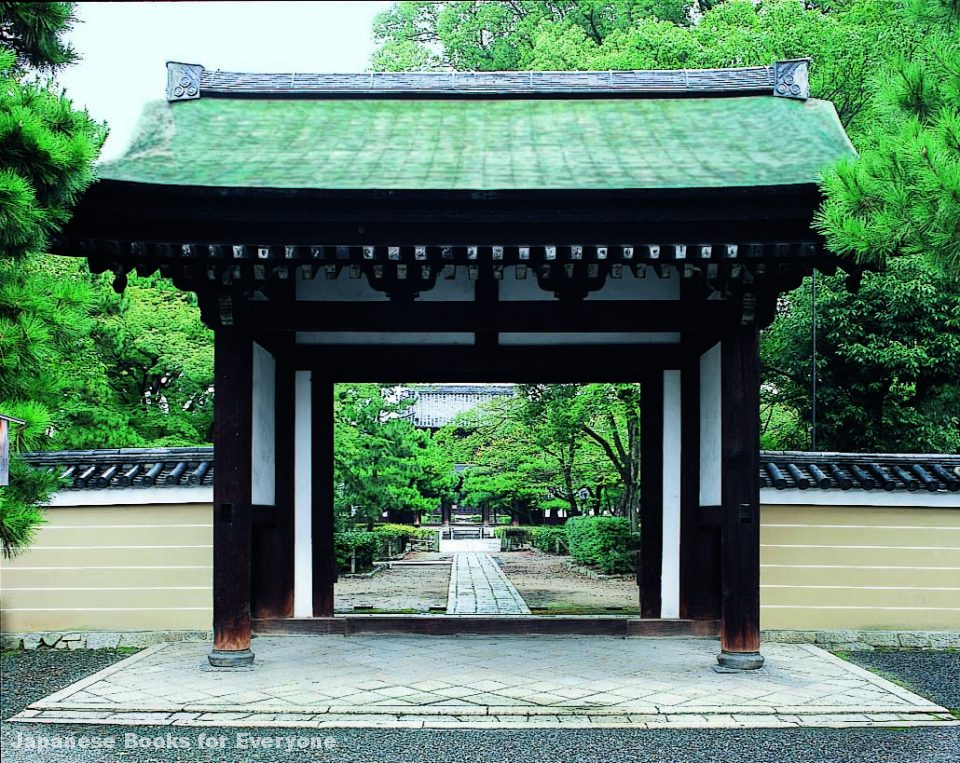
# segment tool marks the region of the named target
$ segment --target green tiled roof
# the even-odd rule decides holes
[[[264,188],[513,190],[534,189],[645,189],[739,187],[814,183],[825,166],[854,152],[830,102],[760,96],[712,98],[412,100],[408,99],[203,99],[173,103],[158,102],[147,105],[133,143],[123,157],[100,166],[101,178],[157,184]]]

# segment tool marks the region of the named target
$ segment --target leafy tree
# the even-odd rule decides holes
[[[74,20],[71,3],[20,3],[0,2],[0,410],[26,420],[14,448],[42,446],[54,414],[45,401],[79,383],[70,372],[83,367],[83,328],[88,319],[89,294],[83,286],[62,278],[66,270],[46,269],[39,258],[49,236],[65,223],[72,203],[93,178],[92,167],[106,132],[83,111],[76,110],[50,78],[76,56],[63,39]],[[5,555],[16,554],[28,543],[41,517],[35,506],[45,500],[52,485],[14,459],[11,486],[0,492],[0,537]],[[53,360],[67,359],[68,364],[54,367]]]
[[[955,0],[768,0],[728,0],[680,4],[586,3],[582,13],[564,3],[397,3],[378,20],[374,33],[382,45],[372,61],[374,68],[449,68],[473,70],[514,69],[633,69],[762,65],[793,57],[812,57],[811,95],[832,101],[861,157],[828,172],[823,186],[827,199],[818,220],[833,250],[881,266],[892,254],[930,254],[950,272],[960,272],[960,85],[960,4]],[[785,314],[763,340],[767,368],[762,393],[765,448],[802,447],[809,445],[810,326],[798,319],[808,297],[802,291],[788,300],[793,314]],[[953,439],[933,434],[959,414],[953,396],[945,391],[934,406],[921,386],[918,394],[906,394],[898,412],[875,426],[874,433],[849,447],[919,450],[939,445],[954,451]],[[867,396],[846,389],[847,377],[838,373],[820,378],[821,422],[819,444],[833,448],[850,441],[850,430],[823,424],[824,402],[834,396],[845,399],[843,419],[853,422],[857,405],[868,405]],[[864,351],[844,356],[849,378],[877,390],[891,386],[891,370]],[[883,316],[879,294],[888,292],[895,303],[903,287],[896,268],[870,276],[871,297]],[[889,331],[899,333],[903,346],[926,346],[924,330],[907,322],[890,322]],[[912,283],[918,296],[943,280],[925,266],[913,265]],[[877,329],[865,321],[843,327],[849,342],[868,342]],[[821,317],[830,311],[835,300],[829,279],[817,302]],[[891,417],[904,423],[910,410],[917,422],[891,439]],[[795,355],[788,364],[775,355],[789,345]],[[938,360],[955,377],[957,367],[947,355]],[[863,408],[858,415],[875,421],[877,412]],[[601,24],[584,23],[591,13],[603,16]],[[820,330],[821,354],[826,353],[825,328]],[[950,322],[946,313],[926,324]],[[786,370],[789,364],[792,380],[772,369]],[[684,10],[678,14],[665,11],[668,6]],[[948,295],[930,302],[942,306]]]
[[[565,508],[572,516],[586,510],[607,511],[629,517],[635,525],[639,498],[639,386],[628,384],[542,384],[517,386],[517,396],[484,405],[480,423],[461,439],[457,439],[464,426],[456,421],[444,432],[443,443],[454,442],[457,460],[470,464],[464,479],[465,498],[471,503],[487,502],[504,512],[515,514],[527,508]]]
[[[769,0],[760,4],[745,0],[694,3],[681,0],[596,1],[590,2],[399,2],[378,17],[373,32],[380,45],[372,60],[373,69],[397,71],[430,68],[469,70],[566,70],[688,68],[763,65],[788,58],[813,57],[811,84],[813,96],[833,101],[846,127],[856,133],[871,96],[868,85],[872,71],[894,51],[909,50],[920,38],[920,31],[902,22],[901,0],[856,0],[834,3],[803,3],[798,0]]]
[[[97,378],[102,393],[96,402],[77,397],[63,404],[62,415],[68,425],[57,432],[56,447],[73,448],[199,445],[210,441],[212,428],[213,350],[211,333],[201,322],[194,294],[182,292],[158,275],[145,278],[133,278],[120,298],[107,285],[106,277],[94,278],[95,322],[92,334],[102,372]]]
[[[956,0],[925,0],[911,3],[910,28],[918,31],[923,42],[894,56],[874,80],[871,126],[859,140],[860,157],[843,162],[826,175],[823,186],[827,199],[818,219],[832,249],[872,265],[883,265],[892,255],[932,254],[942,266],[960,279],[960,3]]]
[[[417,514],[438,508],[442,497],[452,488],[454,479],[453,465],[433,440],[429,432],[417,429],[401,413],[409,403],[398,399],[392,386],[372,384],[336,385],[334,401],[335,431],[334,461],[336,493],[335,504],[339,516],[374,522],[386,510],[412,511]]]
[[[829,450],[880,452],[960,452],[960,286],[927,258],[914,256],[889,260],[886,273],[865,273],[860,291],[851,293],[840,276],[818,279],[817,359],[818,363],[818,445]],[[764,392],[769,402],[800,414],[781,433],[786,447],[804,447],[809,443],[811,296],[809,282],[788,296],[786,309],[769,330],[761,351],[768,381]]]
[[[516,70],[534,68],[528,64],[543,28],[559,27],[577,30],[586,39],[599,43],[612,32],[625,29],[638,20],[650,17],[680,24],[689,23],[692,0],[585,0],[490,2],[471,0],[456,2],[433,2],[429,0],[415,0],[411,2],[400,2],[378,16],[374,23],[374,37],[382,43],[373,60],[374,69],[393,71],[417,69],[449,68],[463,70]]]

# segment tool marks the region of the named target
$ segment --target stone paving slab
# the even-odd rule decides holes
[[[520,637],[280,636],[255,638],[256,663],[248,670],[211,669],[207,664],[208,643],[174,643],[154,646],[33,704],[12,719],[18,722],[177,726],[480,728],[606,727],[663,728],[958,725],[957,721],[942,707],[809,644],[768,644],[763,648],[768,662],[761,672],[719,674],[713,671],[718,642],[708,639],[620,639],[605,637]]]
[[[488,553],[460,552],[453,556],[448,595],[447,614],[454,615],[530,615],[531,611],[514,585],[510,582],[497,564]]]

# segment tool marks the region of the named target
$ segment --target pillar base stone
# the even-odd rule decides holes
[[[722,651],[717,657],[717,661],[721,667],[731,670],[755,670],[761,668],[764,663],[764,657],[758,652],[749,653],[731,652]]]
[[[248,648],[243,650],[223,650],[213,649],[208,656],[209,664],[214,667],[228,668],[245,667],[253,665],[255,654]]]

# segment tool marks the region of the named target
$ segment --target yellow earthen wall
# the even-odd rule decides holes
[[[835,629],[960,630],[960,510],[953,508],[811,506],[797,505],[781,506],[767,505],[761,509],[761,628],[766,629]]]
[[[29,551],[11,560],[0,560],[0,627],[5,632],[210,629],[212,616],[212,509],[211,504],[129,505],[123,506],[51,507],[45,511],[46,520]]]
[[[161,505],[56,507],[46,509],[47,521],[30,550],[16,559],[0,561],[0,626],[5,632],[209,629],[211,625],[212,532],[210,503]],[[940,508],[847,507],[765,505],[761,512],[761,626],[765,629],[890,629],[909,630],[960,629],[960,510]]]

